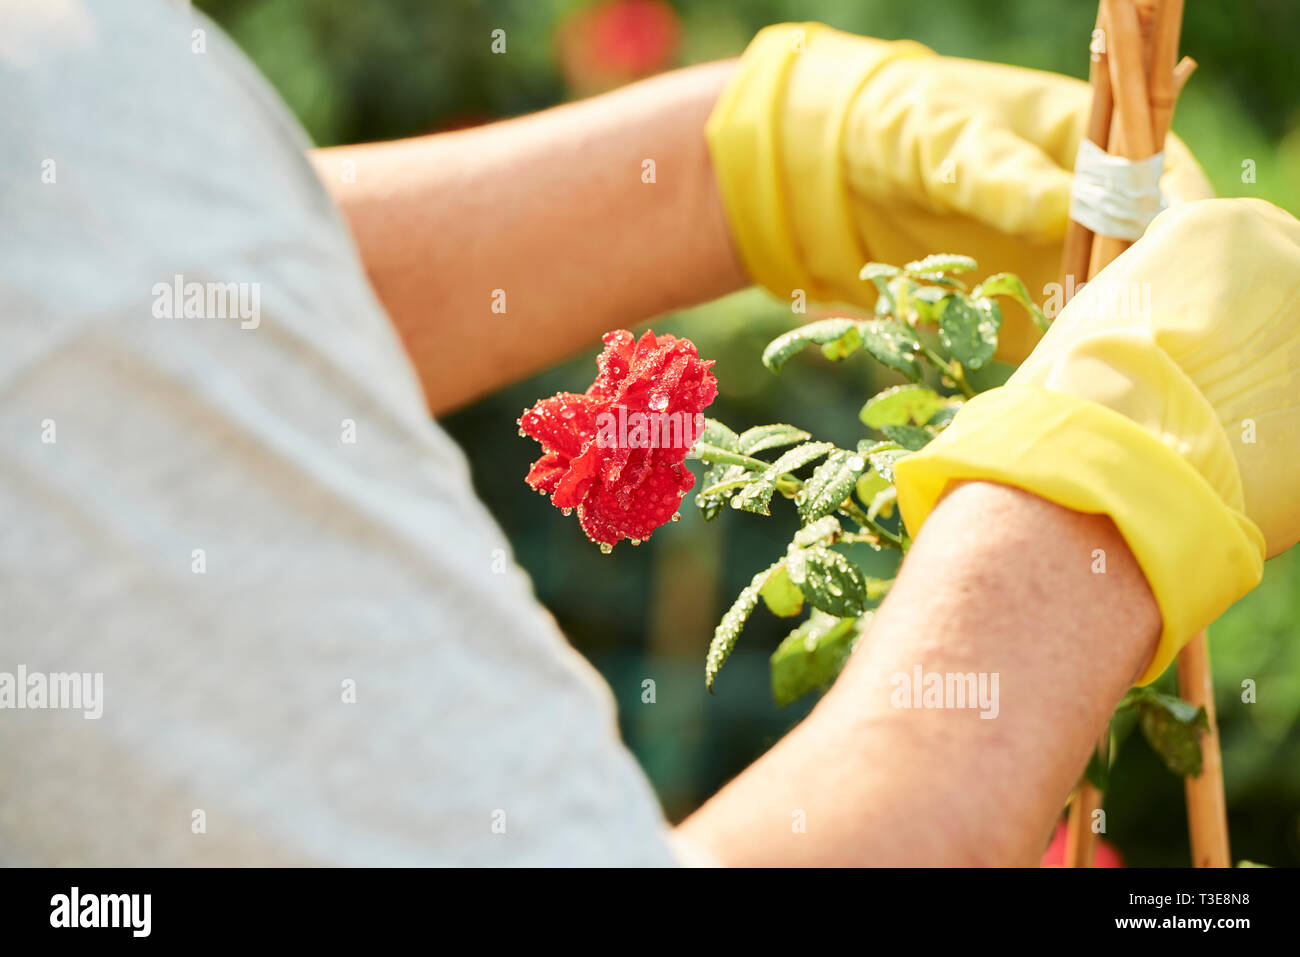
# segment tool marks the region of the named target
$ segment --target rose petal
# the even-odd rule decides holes
[[[546,450],[557,452],[566,458],[576,456],[596,429],[596,418],[601,406],[584,394],[561,393],[539,401],[520,416],[520,430],[540,442]]]

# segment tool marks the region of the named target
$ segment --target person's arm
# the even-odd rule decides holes
[[[837,683],[804,722],[680,826],[679,836],[727,865],[1026,865],[1035,864],[1108,716],[1153,654],[1162,620],[1143,573],[1109,517],[1074,512],[1017,489],[989,483],[968,483],[954,487],[926,522],[888,598]],[[995,718],[981,718],[979,709],[895,708],[899,674],[911,680],[918,665],[923,673],[998,675]],[[1097,548],[1105,553],[1104,573],[1098,573]]]
[[[715,63],[672,72],[611,93],[527,117],[470,130],[391,142],[316,150],[311,156],[323,181],[347,217],[371,281],[413,359],[433,413],[449,410],[594,344],[607,329],[630,326],[664,312],[719,296],[747,284],[731,244],[704,136],[704,125],[734,65]],[[504,313],[493,312],[499,291],[504,294]]]

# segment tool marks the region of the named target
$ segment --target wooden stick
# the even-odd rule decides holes
[[[1094,813],[1101,808],[1103,795],[1093,783],[1085,778],[1080,784],[1077,794],[1068,812],[1065,850],[1063,863],[1065,867],[1080,868],[1089,868],[1093,866],[1096,838],[1096,834],[1092,828]],[[1097,747],[1104,761],[1108,758],[1109,735],[1109,719],[1099,740]]]
[[[1200,632],[1180,653],[1177,659],[1178,684],[1180,697],[1192,704],[1205,707],[1209,730],[1201,736],[1202,770],[1198,777],[1184,779],[1193,867],[1231,867],[1221,752],[1213,696],[1212,681],[1206,632]]]
[[[1104,108],[1115,110],[1116,120],[1109,124],[1111,151],[1135,160],[1144,158],[1163,148],[1177,95],[1197,64],[1188,57],[1174,66],[1184,0],[1102,0],[1098,22],[1105,35],[1108,58],[1102,61],[1108,72]],[[1212,700],[1205,702],[1205,691],[1188,700],[1207,709],[1212,731],[1202,738],[1203,775],[1186,782],[1189,822],[1196,861],[1226,859],[1227,841],[1220,756]],[[1086,779],[1081,785],[1068,813],[1065,864],[1070,867],[1091,867],[1096,843],[1091,825],[1094,812],[1101,807],[1103,795]],[[1179,657],[1179,676],[1188,675],[1188,688],[1209,687],[1208,654],[1203,633],[1187,646],[1188,665]],[[1099,235],[1092,242],[1086,274],[1090,279],[1129,246],[1129,241]],[[1066,276],[1080,268],[1080,247],[1069,243],[1069,232],[1062,268]],[[1097,59],[1094,55],[1092,73],[1094,100],[1089,133],[1104,126],[1094,124],[1099,99],[1095,73]],[[1108,751],[1109,721],[1097,745],[1103,757]],[[1094,139],[1100,146],[1106,141],[1099,137]]]
[[[1115,119],[1110,125],[1110,152],[1140,160],[1164,148],[1177,96],[1197,65],[1189,56],[1175,63],[1185,0],[1102,0],[1099,21],[1107,32],[1109,86],[1107,98],[1113,101]],[[1229,867],[1231,862],[1221,755],[1206,634],[1202,631],[1180,652],[1176,663],[1181,698],[1207,711],[1208,731],[1201,736],[1202,770],[1198,777],[1184,779],[1193,866],[1200,867]],[[1066,864],[1073,867],[1091,867],[1095,839],[1091,827],[1092,814],[1100,805],[1102,795],[1085,779],[1070,809],[1067,829]],[[1098,237],[1093,241],[1087,276],[1092,277],[1129,246],[1129,242],[1111,237]],[[1078,245],[1068,247],[1062,270],[1078,269]],[[1094,120],[1096,116],[1097,85],[1094,81]],[[1105,748],[1105,735],[1098,748]],[[1090,137],[1095,127],[1090,120]]]
[[[1115,118],[1112,124],[1111,152],[1130,159],[1144,159],[1154,154],[1152,125],[1146,77],[1143,70],[1142,35],[1135,0],[1102,0],[1107,22],[1110,26],[1108,48],[1111,85],[1115,102]],[[1106,236],[1099,236],[1095,239],[1089,275],[1094,275],[1116,258],[1132,243],[1128,240]]]
[[[1142,39],[1137,8],[1132,0],[1101,0],[1098,21],[1105,43],[1105,56],[1094,60],[1090,76],[1094,90],[1093,112],[1090,118],[1090,139],[1098,107],[1096,74],[1098,65],[1107,71],[1105,101],[1099,105],[1116,118],[1095,127],[1100,134],[1104,125],[1112,143],[1118,136],[1140,148],[1148,145],[1151,131],[1144,72],[1144,56],[1139,44]],[[1094,814],[1102,805],[1102,794],[1091,782],[1083,780],[1067,815],[1067,829],[1064,864],[1067,868],[1092,867],[1096,836],[1092,829]],[[1063,290],[1069,289],[1068,277],[1073,269],[1077,278],[1080,268],[1089,279],[1127,247],[1128,242],[1113,237],[1097,236],[1091,241],[1091,249],[1067,246],[1063,259]],[[1108,720],[1097,743],[1098,751],[1105,756],[1108,747],[1109,725]],[[1122,132],[1122,122],[1134,123],[1133,117],[1146,125],[1145,133],[1135,129],[1126,134]],[[1093,141],[1104,147],[1108,145],[1108,139],[1100,135]]]
[[[1118,154],[1131,159],[1145,159],[1155,152],[1152,142],[1152,128],[1146,77],[1143,66],[1142,36],[1134,0],[1103,0],[1106,10],[1106,21],[1109,25],[1108,56],[1112,92],[1115,102],[1115,118],[1112,124],[1118,134]]]
[[[1096,28],[1102,32],[1102,50],[1091,50],[1089,76],[1092,98],[1086,138],[1105,150],[1108,145],[1113,107],[1113,103],[1105,44],[1106,37],[1103,10],[1099,8]],[[1093,234],[1091,230],[1071,219],[1067,225],[1062,262],[1062,304],[1068,301],[1089,276],[1089,265],[1093,242]]]
[[[1153,132],[1153,146],[1156,151],[1162,150],[1172,117],[1175,97],[1175,81],[1174,72],[1184,4],[1183,0],[1160,0],[1155,11],[1148,90]]]
[[[1229,867],[1231,862],[1221,752],[1216,720],[1207,636],[1202,631],[1186,645],[1175,660],[1180,696],[1194,706],[1205,708],[1209,730],[1200,737],[1202,771],[1198,777],[1184,779],[1193,867]],[[1195,67],[1195,61],[1185,60],[1175,66],[1184,0],[1159,0],[1156,10],[1149,88],[1154,148],[1163,149],[1171,121],[1177,92]]]

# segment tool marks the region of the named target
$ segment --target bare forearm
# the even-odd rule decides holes
[[[893,591],[839,681],[808,719],[681,826],[684,836],[729,864],[1034,864],[1108,714],[1153,653],[1161,619],[1142,573],[1109,518],[1077,514],[1015,489],[975,482],[955,489],[934,512],[909,556]],[[912,679],[917,665],[923,673],[998,675],[996,718],[981,718],[981,708],[901,708],[899,674]],[[1103,550],[1106,570],[1098,574],[1097,548]]]
[[[612,93],[528,117],[471,130],[393,142],[325,149],[312,154],[319,173],[348,219],[371,280],[413,358],[434,413],[450,409],[595,343],[601,333],[737,289],[745,282],[731,246],[703,135],[704,124],[732,66],[721,62],[677,71]]]

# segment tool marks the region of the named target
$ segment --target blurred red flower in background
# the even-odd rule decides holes
[[[1052,840],[1040,863],[1040,867],[1064,867],[1067,826],[1063,819],[1058,824]],[[1099,868],[1120,868],[1124,866],[1122,858],[1114,845],[1103,839],[1098,839],[1095,846],[1093,866]]]
[[[606,0],[578,9],[561,23],[556,37],[561,70],[571,90],[582,95],[605,91],[663,70],[672,64],[678,49],[681,31],[679,18],[675,10],[663,0]]]

